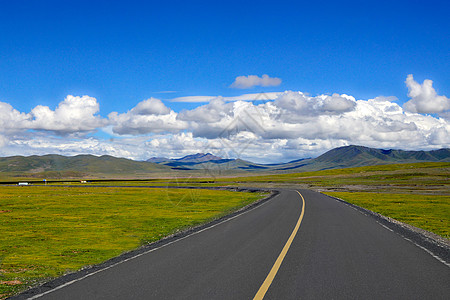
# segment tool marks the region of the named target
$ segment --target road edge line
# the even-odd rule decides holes
[[[406,223],[401,222],[397,220],[380,214],[354,204],[337,197],[328,195],[321,193],[324,195],[335,200],[336,201],[346,205],[362,214],[372,218],[380,225],[386,229],[396,234],[426,252],[441,263],[450,268],[450,247],[447,245],[426,235],[420,231],[414,230],[415,227]],[[418,228],[417,229],[425,231],[425,230]]]

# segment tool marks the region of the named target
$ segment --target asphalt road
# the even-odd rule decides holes
[[[306,190],[301,190],[305,203],[296,191],[282,191],[278,196],[251,210],[226,221],[136,257],[97,272],[60,287],[34,296],[42,299],[253,299],[265,281],[283,250],[290,246],[275,275],[267,280],[268,287],[263,299],[450,299],[450,268],[422,249],[352,208],[324,195]],[[291,243],[286,245],[291,236]]]

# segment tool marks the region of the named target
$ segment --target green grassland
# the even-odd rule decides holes
[[[328,192],[325,194],[340,198],[351,203],[405,223],[430,231],[449,239],[450,237],[450,196],[431,195],[403,194],[377,193],[367,192]]]
[[[122,185],[187,186],[248,186],[269,188],[286,187],[298,188],[299,187],[310,188],[321,191],[381,192],[386,193],[445,195],[450,195],[450,162],[431,162],[430,163],[396,164],[337,169],[311,172],[246,176],[222,177],[194,177],[190,176],[182,177],[184,173],[178,173],[177,177],[169,178],[152,179],[147,181],[117,181],[113,184]],[[87,183],[93,185],[110,185],[111,182],[94,182]]]
[[[382,165],[287,174],[276,174],[239,177],[207,177],[199,178],[188,176],[182,178],[180,172],[176,178],[156,179],[145,181],[118,181],[113,183],[119,185],[194,186],[242,186],[265,187],[309,188],[333,195],[379,213],[424,229],[448,238],[450,227],[449,221],[450,215],[449,209],[450,183],[450,162],[429,162],[428,163],[396,164]],[[112,182],[91,182],[92,185],[108,185]]]
[[[257,193],[240,193],[227,191],[180,189],[123,188],[115,187],[88,187],[0,186],[0,292],[1,298],[11,295],[32,285],[86,266],[100,263],[124,252],[158,240],[179,230],[200,224],[228,213],[261,198],[263,194]]]
[[[394,189],[417,192],[430,190],[431,191],[435,190],[439,193],[449,193],[450,163],[433,163],[395,164],[364,167],[338,169],[310,172],[261,176],[229,178],[223,180],[245,183],[259,183],[280,185],[293,184],[306,185],[307,187],[329,189],[352,189],[352,185],[356,189],[368,189],[385,190],[390,192]]]

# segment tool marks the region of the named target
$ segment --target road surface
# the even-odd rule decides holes
[[[308,190],[283,190],[279,195],[249,211],[196,233],[135,257],[51,289],[42,289],[31,295],[22,295],[18,298],[47,299],[252,299],[315,299],[450,299],[450,267],[396,233],[382,226],[373,219],[344,204],[324,195]]]

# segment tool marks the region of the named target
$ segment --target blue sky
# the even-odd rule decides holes
[[[143,101],[152,97],[162,100],[163,104],[177,114],[183,111],[192,111],[208,103],[172,102],[173,98],[191,96],[214,96],[233,97],[249,93],[294,91],[305,93],[312,97],[321,95],[346,94],[357,100],[368,100],[380,96],[395,96],[400,107],[413,98],[408,96],[409,86],[404,82],[410,73],[418,84],[430,79],[436,96],[449,96],[450,44],[448,18],[450,7],[449,1],[250,1],[229,1],[218,3],[210,1],[11,1],[0,0],[0,102],[9,104],[17,112],[28,114],[37,106],[47,106],[53,112],[68,95],[81,97],[86,95],[96,100],[98,111],[92,113],[100,119],[109,119],[109,113],[125,114]],[[22,132],[3,131],[2,155],[65,152],[57,147],[33,149],[30,132],[37,132],[40,139],[52,139],[54,145],[94,138],[101,142],[110,138],[123,140],[132,138],[128,133],[117,136],[110,129],[115,127],[106,121],[79,132],[58,131],[47,126],[22,127]],[[195,132],[195,124],[141,131],[133,137],[147,143],[156,138]],[[230,87],[237,76],[264,75],[282,80],[280,84],[239,89]],[[297,148],[297,156],[318,154],[330,147],[344,143],[377,144],[364,138],[346,139],[336,144],[330,143],[312,150]],[[133,156],[117,150],[123,146],[110,143],[118,152],[72,149],[68,155],[85,151],[97,154],[112,154],[142,159],[149,155],[160,155],[157,150]],[[443,108],[435,110],[417,110],[413,112],[446,122],[448,112],[446,99]],[[413,143],[415,148],[436,148],[449,145],[442,139],[438,144]],[[183,148],[178,152],[201,151],[203,147]],[[282,160],[296,156],[294,151],[278,156]],[[248,158],[265,159],[248,153]],[[194,133],[193,139],[206,137]],[[37,119],[36,115],[29,115],[28,120]],[[18,147],[18,139],[27,145]],[[448,122],[442,129],[448,133]],[[168,154],[176,155],[175,149]],[[389,145],[390,140],[380,144]],[[391,143],[394,148],[401,145]]]

